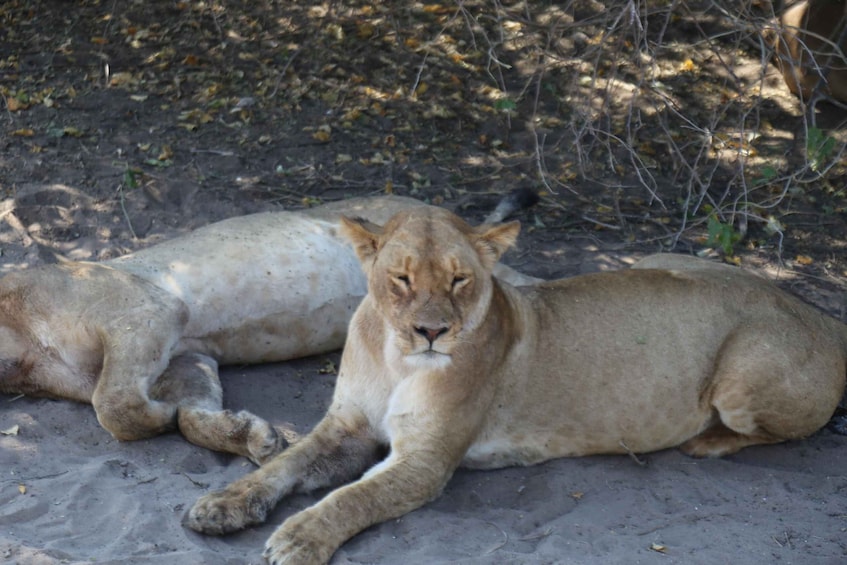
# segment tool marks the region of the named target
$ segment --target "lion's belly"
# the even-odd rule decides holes
[[[711,420],[710,412],[694,409],[686,413],[675,410],[665,412],[658,417],[645,417],[640,423],[627,418],[612,417],[606,420],[582,421],[568,420],[557,422],[558,427],[540,425],[534,422],[520,430],[497,427],[486,432],[469,449],[463,461],[463,466],[474,468],[497,468],[515,465],[529,465],[556,458],[601,454],[644,453],[678,446],[705,429]]]
[[[342,297],[340,288],[338,296],[320,307],[299,315],[287,310],[269,312],[266,316],[240,320],[226,327],[195,337],[186,337],[181,340],[180,351],[202,352],[214,357],[222,364],[260,363],[293,359],[339,349],[343,346],[349,321],[362,296],[350,295]]]
[[[183,300],[191,314],[179,348],[207,353],[222,363],[252,363],[284,360],[341,347],[349,318],[367,290],[364,277],[352,251],[335,237],[334,225],[294,214],[274,213],[241,217],[218,223],[183,237],[111,262],[112,266],[140,276]]]

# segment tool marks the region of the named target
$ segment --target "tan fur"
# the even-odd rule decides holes
[[[369,292],[351,322],[332,405],[324,419],[298,444],[224,490],[203,496],[188,513],[187,526],[204,533],[221,534],[260,522],[285,495],[354,481],[329,493],[323,500],[286,520],[268,540],[265,554],[272,564],[327,562],[342,543],[370,525],[403,515],[436,497],[459,465],[481,468],[534,464],[555,457],[608,453],[639,453],[678,446],[694,456],[721,456],[748,446],[806,437],[826,423],[844,391],[847,356],[847,328],[745,271],[684,258],[649,259],[633,270],[596,274],[516,289],[491,277],[492,265],[518,234],[517,224],[472,228],[443,209],[420,208],[399,213],[381,230],[345,220],[344,230],[353,242],[368,277]],[[388,449],[389,457],[379,462],[380,447]]]
[[[349,245],[338,236],[339,214],[346,213],[382,223],[399,210],[423,204],[408,198],[386,197],[350,200],[302,212],[265,213],[226,220],[128,256],[99,264],[70,262],[11,274],[0,280],[0,392],[54,396],[92,403],[101,424],[119,440],[139,439],[178,427],[189,440],[204,447],[241,454],[259,463],[281,449],[285,442],[268,423],[248,412],[224,412],[216,364],[278,361],[338,349],[343,343],[349,319],[366,291],[366,280]],[[499,273],[520,283],[533,281],[501,266]]]
[[[847,21],[847,3],[843,0],[804,0],[789,7],[780,17],[781,29],[775,36],[775,60],[790,91],[804,100],[809,101],[824,72],[827,80],[821,91],[847,104],[847,34],[843,34]]]

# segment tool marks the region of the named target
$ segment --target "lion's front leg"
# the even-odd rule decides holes
[[[369,430],[363,418],[346,419],[330,414],[325,417],[314,430],[299,442],[266,463],[259,469],[221,490],[201,497],[190,510],[186,522],[187,526],[199,532],[214,535],[232,532],[264,521],[272,508],[285,496],[293,492],[306,492],[319,488],[339,484],[353,479],[374,463],[379,453],[379,444],[369,434]]]
[[[326,563],[340,546],[350,538],[372,525],[401,516],[423,505],[438,496],[459,463],[461,455],[454,456],[425,448],[406,453],[393,452],[389,458],[372,469],[360,480],[336,490],[315,505],[287,519],[267,541],[264,554],[272,565]]]

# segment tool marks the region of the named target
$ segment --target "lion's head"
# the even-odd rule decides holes
[[[448,211],[434,207],[423,207],[398,213],[384,227],[342,218],[342,230],[354,247],[369,281],[369,297],[389,328],[386,346],[392,348],[405,363],[415,366],[443,366],[449,364],[452,352],[466,334],[480,325],[485,318],[491,300],[493,284],[492,271],[500,256],[514,243],[520,228],[518,221],[494,226],[485,225],[473,227]]]

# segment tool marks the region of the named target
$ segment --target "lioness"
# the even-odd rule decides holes
[[[847,21],[847,0],[804,0],[791,5],[780,17],[781,28],[779,33],[770,34],[770,40],[774,43],[776,63],[790,91],[806,102],[810,100],[822,77],[826,81],[821,90],[835,99],[847,103]]]
[[[368,278],[368,293],[351,321],[332,404],[327,414],[310,434],[251,474],[198,500],[186,517],[187,526],[209,535],[231,532],[262,521],[283,496],[356,480],[330,493],[318,503],[287,519],[267,541],[265,555],[271,563],[326,563],[341,544],[370,525],[403,515],[436,497],[459,465],[481,468],[534,464],[551,458],[602,453],[645,452],[678,446],[693,456],[721,456],[751,445],[804,437],[824,425],[841,397],[847,371],[847,328],[745,271],[682,259],[670,259],[675,271],[646,268],[584,276],[518,288],[492,278],[493,266],[518,235],[519,223],[471,227],[451,213],[436,208],[418,208],[398,213],[381,229],[343,219],[343,230],[352,241]]]
[[[103,263],[67,262],[10,274],[0,280],[0,392],[52,396],[93,403],[100,424],[121,441],[144,438],[177,427],[189,440],[201,446],[243,455],[259,463],[284,447],[285,439],[267,422],[248,412],[224,411],[216,364],[278,361],[338,349],[343,343],[349,319],[366,291],[366,280],[351,248],[337,233],[339,213],[355,214],[373,221],[384,221],[399,210],[422,205],[419,201],[398,196],[349,200],[305,211],[256,214],[222,221],[182,237]],[[521,283],[532,280],[502,266],[501,274]]]

